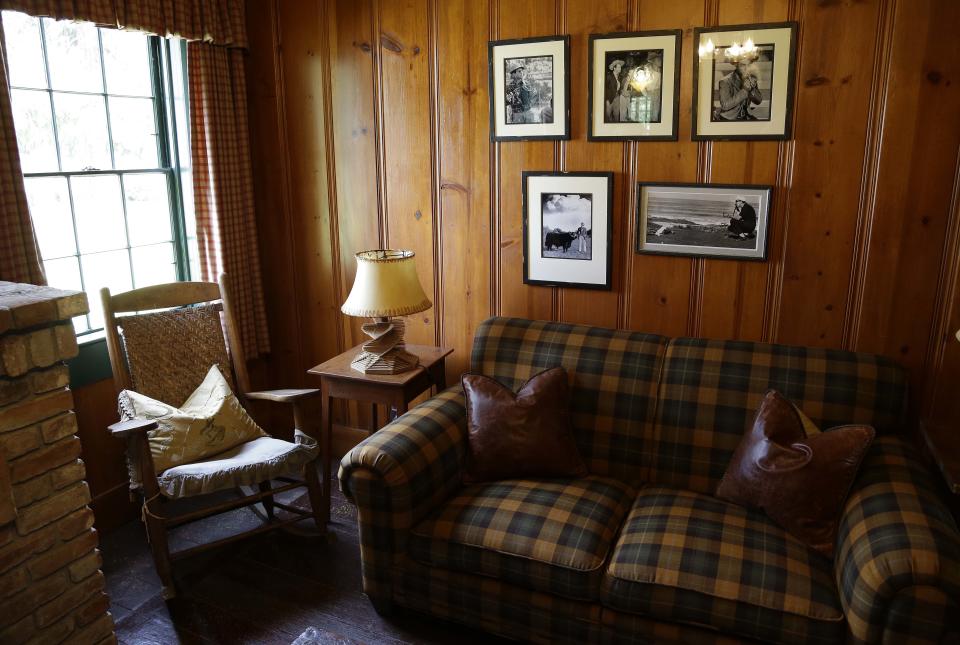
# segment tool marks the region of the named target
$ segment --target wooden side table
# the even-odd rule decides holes
[[[382,404],[395,411],[396,417],[406,412],[411,401],[435,385],[438,392],[446,388],[445,357],[454,352],[452,348],[406,344],[406,350],[418,356],[421,362],[417,368],[400,374],[390,375],[364,374],[351,368],[350,364],[361,349],[359,345],[308,370],[309,374],[319,376],[321,380],[322,430],[322,458],[325,473],[330,473],[334,427],[331,410],[333,400],[338,398],[370,403],[373,411],[373,426],[370,433],[377,430],[376,404]],[[329,522],[330,498],[330,481],[323,486],[323,506],[325,518]]]

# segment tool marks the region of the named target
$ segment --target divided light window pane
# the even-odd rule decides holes
[[[149,98],[122,98],[110,97],[109,102],[116,168],[134,168],[139,169],[158,167],[157,131],[154,110],[154,100]]]
[[[26,194],[42,258],[59,258],[76,254],[76,243],[67,182],[66,177],[29,177],[25,179]]]
[[[100,52],[100,47],[97,29],[92,23],[82,23],[44,19],[43,24],[46,36],[46,49],[51,86],[55,90],[102,93],[104,89]]]
[[[126,248],[127,243],[119,176],[115,175],[76,176],[71,179],[75,219],[77,227],[78,240],[81,254]]]
[[[171,229],[169,200],[166,175],[158,173],[125,174],[124,182],[127,216],[131,247],[169,241],[173,239]]]
[[[49,94],[45,91],[12,89],[11,94],[16,134],[23,173],[58,171],[57,152],[53,129]]]
[[[104,100],[103,96],[52,92],[56,117],[62,168],[66,171],[87,170],[106,170],[112,168]]]
[[[7,44],[7,59],[10,85],[17,87],[47,89],[47,81],[42,51],[39,19],[19,13],[8,12],[3,19],[5,36]]]
[[[150,68],[148,42],[142,33],[124,31],[112,29],[101,30],[107,93],[113,95],[153,97],[153,90],[150,75],[142,73]]]

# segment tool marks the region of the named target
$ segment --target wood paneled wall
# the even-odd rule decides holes
[[[850,348],[893,356],[911,370],[916,400],[943,421],[960,418],[960,344],[952,335],[960,325],[958,289],[960,96],[960,51],[953,33],[960,22],[960,4],[954,0],[656,0],[306,0],[295,2],[248,2],[250,105],[259,228],[274,353],[268,367],[271,380],[306,383],[304,369],[360,341],[359,322],[338,313],[355,275],[353,252],[382,245],[416,250],[420,279],[436,304],[408,322],[410,340],[454,346],[450,377],[466,369],[474,329],[492,313],[585,323],[659,333]],[[691,142],[692,29],[697,26],[790,20],[800,21],[793,140],[782,142]],[[614,277],[610,293],[522,285],[521,178],[522,169],[607,170],[615,172]],[[587,143],[586,139],[587,38],[590,32],[683,28],[680,141],[648,143]],[[769,262],[755,263],[636,255],[633,204],[636,180],[774,184]],[[491,144],[488,129],[487,40],[567,33],[571,35],[572,140]]]

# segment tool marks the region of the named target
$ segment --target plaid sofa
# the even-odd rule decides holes
[[[888,359],[866,354],[756,343],[661,337],[647,334],[510,318],[491,318],[477,329],[470,368],[516,388],[537,372],[561,364],[573,375],[571,412],[576,442],[591,472],[585,479],[518,480],[462,485],[461,469],[467,449],[463,394],[456,386],[416,407],[354,448],[342,461],[339,475],[342,491],[358,505],[364,590],[381,612],[397,603],[509,637],[533,642],[620,643],[681,642],[878,643],[933,642],[960,637],[960,534],[919,457],[898,434],[904,420],[906,383],[903,371]],[[833,561],[809,549],[759,513],[723,502],[711,496],[766,389],[782,390],[823,428],[853,422],[873,425],[879,432],[846,502]]]

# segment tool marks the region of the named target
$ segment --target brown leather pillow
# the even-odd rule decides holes
[[[752,427],[746,434],[737,449],[716,491],[717,497],[740,505],[762,509],[776,523],[809,546],[831,557],[833,553],[839,517],[846,497],[863,457],[875,434],[873,427],[861,425],[840,426],[825,432],[816,431],[815,425],[805,432],[802,414],[790,401],[773,389],[766,394],[758,410]]]
[[[569,387],[566,372],[563,367],[555,367],[533,376],[515,393],[490,377],[474,374],[464,374],[461,378],[466,400],[469,452],[463,480],[473,482],[526,477],[582,477],[588,473],[574,442],[570,420],[569,403]]]

